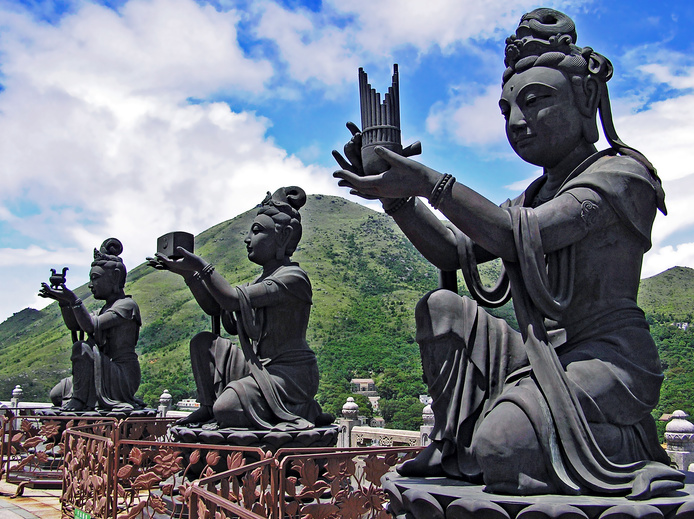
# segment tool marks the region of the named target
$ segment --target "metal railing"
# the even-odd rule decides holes
[[[63,432],[69,428],[90,423],[116,422],[113,418],[91,417],[41,416],[39,408],[20,408],[18,409],[6,409],[4,414],[0,417],[0,452],[1,456],[0,473],[8,483],[19,485],[14,497],[22,495],[25,487],[37,487],[60,488],[62,480],[65,448],[62,439]]]

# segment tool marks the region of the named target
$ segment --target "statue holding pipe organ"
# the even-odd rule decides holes
[[[498,206],[455,179],[407,158],[419,149],[414,146],[400,150],[397,98],[397,68],[383,107],[360,69],[359,79],[362,107],[362,130],[348,122],[352,137],[341,153],[332,152],[341,168],[333,175],[354,194],[378,199],[416,248],[445,274],[442,288],[425,295],[415,310],[417,337],[435,418],[431,446],[398,468],[405,477],[446,477],[485,484],[488,493],[523,495],[548,494],[591,494],[646,499],[682,488],[684,475],[668,466],[670,461],[658,442],[652,411],[657,402],[663,377],[656,348],[636,299],[643,254],[649,249],[652,223],[658,209],[665,214],[664,193],[654,166],[638,151],[619,140],[612,122],[607,83],[614,72],[610,61],[589,47],[577,47],[575,25],[567,15],[551,9],[537,9],[523,16],[515,34],[506,39],[505,70],[499,104],[510,145],[523,160],[543,168],[543,174],[517,198]],[[492,288],[481,285],[476,265],[497,258],[505,265],[499,283]],[[512,295],[520,333],[480,308],[503,305]],[[455,294],[455,270],[461,269],[472,299]],[[598,152],[598,117],[610,148]],[[440,221],[422,200],[443,213],[451,224]]]

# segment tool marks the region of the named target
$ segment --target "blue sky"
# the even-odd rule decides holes
[[[381,92],[389,86],[392,63],[399,63],[401,79],[401,113],[404,144],[420,139],[425,150],[419,160],[459,179],[497,203],[517,195],[539,171],[516,157],[506,142],[498,106],[505,36],[513,32],[522,13],[541,5],[531,1],[467,0],[239,1],[148,0],[78,1],[0,1],[0,267],[4,283],[0,320],[27,306],[38,307],[46,303],[35,295],[52,267],[69,266],[68,285],[85,283],[92,249],[111,235],[123,240],[125,263],[132,269],[154,251],[157,236],[176,229],[197,233],[256,205],[267,191],[283,185],[299,184],[310,193],[347,195],[333,181],[331,149],[340,149],[349,135],[343,123],[359,119],[357,68],[363,65],[373,86]],[[649,277],[675,265],[694,266],[694,163],[691,150],[694,143],[694,4],[687,0],[665,2],[564,0],[541,4],[567,12],[577,23],[579,45],[592,47],[612,60],[616,75],[609,84],[617,131],[625,142],[641,150],[656,166],[665,185],[670,216],[656,218],[653,249],[645,257],[643,275]]]

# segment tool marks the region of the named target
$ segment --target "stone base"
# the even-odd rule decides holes
[[[53,417],[66,417],[78,419],[87,418],[114,418],[118,420],[129,418],[153,418],[157,416],[157,410],[150,408],[127,410],[116,410],[98,409],[86,411],[67,411],[57,407],[52,408],[36,410],[36,416]]]
[[[196,443],[222,445],[231,445],[247,447],[256,447],[274,452],[281,448],[326,447],[336,446],[338,434],[338,426],[332,425],[323,427],[316,427],[312,429],[297,431],[256,430],[232,428],[208,429],[203,427],[174,426],[170,429],[174,440],[184,443]]]
[[[446,478],[408,478],[392,473],[385,475],[381,483],[389,499],[388,511],[398,519],[594,519],[694,519],[694,473],[687,472],[684,489],[670,493],[665,496],[643,501],[635,501],[620,497],[544,495],[527,497],[490,494],[483,492],[484,487]]]

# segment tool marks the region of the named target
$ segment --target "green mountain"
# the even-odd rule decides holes
[[[422,410],[417,395],[424,393],[418,347],[414,340],[414,308],[421,295],[437,287],[438,273],[411,245],[388,216],[336,197],[313,195],[302,210],[304,235],[294,257],[310,275],[314,291],[314,303],[308,334],[309,342],[317,353],[321,375],[318,399],[327,411],[338,413],[350,392],[349,379],[373,376],[380,391],[383,415],[393,427],[416,427]],[[156,405],[163,390],[168,389],[176,400],[196,395],[188,354],[188,340],[198,332],[210,329],[210,319],[197,306],[180,276],[141,265],[130,270],[126,290],[140,305],[143,322],[138,348],[143,375],[140,394],[149,405]],[[55,303],[42,310],[24,309],[0,324],[0,395],[8,399],[14,385],[21,384],[27,400],[46,401],[49,389],[70,371],[71,339]],[[691,320],[689,304],[694,286],[694,270],[678,267],[643,281],[639,300],[649,316],[666,372],[663,401],[657,412],[671,412],[675,407],[694,412],[692,333],[670,325],[671,321]],[[196,237],[196,252],[214,264],[219,272],[234,285],[250,281],[259,274],[258,266],[248,261],[243,241],[256,211],[252,210],[207,230]],[[94,300],[84,284],[75,291],[90,309],[97,310],[102,304]],[[483,265],[481,275],[485,282],[492,283],[498,273],[499,263]],[[516,325],[511,304],[493,312]],[[460,279],[461,292],[466,292]]]
[[[349,379],[356,376],[379,376],[387,370],[410,369],[414,380],[421,380],[417,346],[414,342],[413,308],[420,296],[437,286],[437,271],[423,259],[398,230],[389,217],[337,197],[315,195],[310,197],[302,210],[304,234],[294,258],[309,273],[314,289],[314,301],[308,339],[319,355],[325,382],[321,387],[322,401],[335,411],[341,407],[349,392]],[[210,329],[210,319],[200,310],[180,277],[170,273],[158,271],[143,264],[129,271],[126,292],[132,295],[141,308],[143,325],[138,346],[143,374],[140,395],[153,406],[164,389],[169,389],[176,399],[195,395],[188,354],[188,341],[197,332]],[[62,322],[56,303],[40,311],[25,308],[0,324],[0,394],[9,395],[14,385],[21,384],[26,398],[45,401],[49,390],[61,378],[70,374],[70,335]],[[244,239],[256,212],[252,210],[215,226],[196,237],[196,252],[210,261],[232,283],[239,284],[250,281],[259,274],[259,267],[246,259]],[[75,291],[92,311],[101,306],[83,285]],[[425,391],[420,381],[412,397]]]
[[[641,281],[638,302],[642,309],[655,320],[661,322],[693,322],[694,307],[694,269],[683,267],[673,267],[657,275]]]

